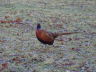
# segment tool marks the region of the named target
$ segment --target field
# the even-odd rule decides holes
[[[6,2],[5,1],[1,0],[0,5],[0,72],[96,72],[96,0],[5,0]],[[67,35],[61,36],[56,39],[54,43],[54,46],[50,46],[48,45],[46,46],[39,42],[36,37],[35,32],[37,23],[39,23],[42,25],[42,29],[44,29],[53,32],[81,32],[77,34]]]

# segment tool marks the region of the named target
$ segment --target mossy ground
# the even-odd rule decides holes
[[[18,19],[22,21],[22,23],[0,23],[0,70],[3,72],[96,72],[96,1],[94,0],[41,0],[17,1],[13,0],[16,1],[9,4],[0,6],[0,21],[5,20],[3,21],[8,21]],[[38,41],[35,35],[35,31],[36,25],[38,22],[41,23],[43,29],[45,29],[53,32],[57,31],[64,32],[71,32],[78,31],[82,33],[71,35],[63,36],[56,38],[59,40],[55,40],[54,44],[54,48],[53,46],[46,46],[46,48]]]

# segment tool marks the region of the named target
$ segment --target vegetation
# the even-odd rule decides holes
[[[96,72],[96,0],[11,0],[13,1],[5,0],[10,2],[6,3],[4,2],[0,2],[0,72]],[[37,22],[41,23],[42,27],[45,29],[53,32],[58,31],[72,32],[77,31],[82,32],[79,34],[77,34],[59,37],[55,41],[54,46],[56,47],[50,46],[46,46],[46,48],[38,41],[35,35],[35,30]]]

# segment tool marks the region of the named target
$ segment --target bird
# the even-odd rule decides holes
[[[42,43],[46,45],[46,44],[51,45],[53,45],[55,39],[60,36],[65,35],[73,34],[78,33],[80,32],[62,32],[64,33],[56,32],[50,32],[41,28],[41,24],[39,22],[37,25],[36,32],[36,36],[38,40]]]

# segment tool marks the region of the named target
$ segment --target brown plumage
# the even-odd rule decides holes
[[[44,44],[53,45],[55,38],[59,37],[58,36],[65,35],[74,34],[79,32],[68,32],[64,33],[54,32],[54,33],[46,31],[46,30],[41,29],[41,25],[39,24],[37,24],[36,36],[39,41]]]

